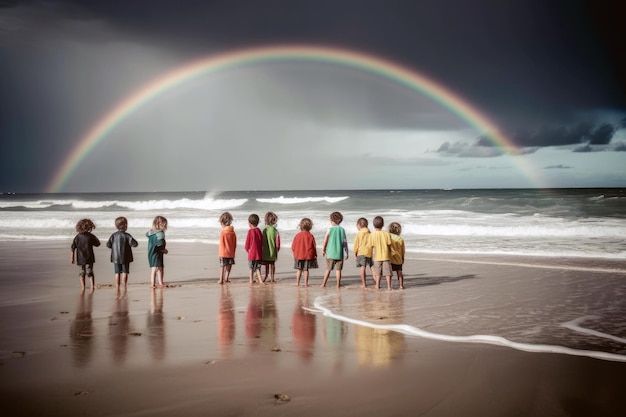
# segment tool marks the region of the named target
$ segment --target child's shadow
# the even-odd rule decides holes
[[[468,274],[456,276],[428,276],[425,274],[421,274],[417,275],[404,275],[404,284],[405,288],[414,287],[419,287],[436,285],[452,283],[468,279],[475,279],[477,276],[474,274]]]

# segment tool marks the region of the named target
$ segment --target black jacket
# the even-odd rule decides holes
[[[71,248],[72,251],[75,251],[76,255],[76,265],[82,265],[91,264],[95,262],[95,257],[93,247],[97,247],[100,246],[100,241],[96,236],[89,232],[84,232],[76,235],[72,243]]]
[[[133,261],[133,256],[131,247],[138,247],[138,242],[129,234],[123,230],[119,230],[111,235],[106,245],[111,249],[111,262],[117,264],[127,264]]]

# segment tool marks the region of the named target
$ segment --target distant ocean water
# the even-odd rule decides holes
[[[266,211],[274,211],[279,217],[278,226],[283,244],[289,244],[296,233],[300,218],[309,217],[315,222],[313,232],[320,243],[329,224],[328,215],[335,210],[344,214],[343,226],[351,243],[356,233],[355,220],[365,216],[371,222],[374,216],[381,215],[387,224],[394,221],[400,222],[408,253],[423,253],[499,254],[612,258],[626,258],[626,189],[491,189],[487,190],[379,190],[204,192],[87,193],[73,194],[0,194],[0,241],[68,239],[73,236],[76,221],[84,217],[91,218],[97,224],[96,235],[104,239],[114,232],[114,218],[122,214],[129,219],[129,232],[142,240],[155,215],[162,215],[169,219],[168,241],[217,243],[220,230],[217,217],[224,211],[230,211],[235,218],[234,226],[241,240],[246,236],[248,215],[255,212],[262,218]]]

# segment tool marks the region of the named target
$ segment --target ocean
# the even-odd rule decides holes
[[[84,217],[91,218],[97,226],[95,234],[102,238],[107,237],[114,231],[114,219],[121,214],[129,219],[129,232],[141,241],[156,215],[165,216],[169,221],[167,240],[184,242],[217,243],[220,230],[218,219],[222,211],[230,211],[234,217],[234,226],[240,239],[246,238],[248,214],[257,213],[262,219],[265,212],[273,211],[279,216],[278,226],[283,244],[289,244],[297,231],[297,225],[303,217],[310,217],[314,224],[313,233],[320,243],[329,224],[329,213],[340,210],[344,217],[343,225],[351,242],[357,230],[355,224],[359,217],[366,217],[371,222],[374,216],[383,216],[387,225],[394,220],[402,225],[402,235],[409,253],[504,254],[512,255],[626,259],[626,189],[492,189],[486,190],[373,190],[206,192],[85,193],[79,194],[0,194],[0,241],[71,239],[76,221]]]
[[[607,360],[626,361],[626,268],[619,262],[626,259],[626,189],[492,189],[486,190],[375,190],[99,193],[63,194],[0,194],[0,242],[60,240],[69,244],[75,234],[74,225],[81,218],[91,218],[97,226],[95,233],[102,241],[114,232],[114,219],[121,214],[129,219],[129,231],[142,243],[155,215],[165,216],[170,222],[166,234],[168,242],[195,242],[203,244],[217,244],[220,231],[218,219],[223,210],[232,212],[239,242],[246,240],[248,214],[256,213],[262,218],[266,211],[276,212],[283,247],[290,245],[301,219],[308,216],[314,223],[313,233],[320,245],[329,224],[329,214],[335,210],[343,213],[350,249],[357,230],[355,224],[359,217],[383,216],[387,225],[393,221],[401,223],[408,257],[422,263],[438,254],[459,255],[464,259],[494,259],[501,255],[522,256],[526,263],[519,278],[505,280],[478,278],[467,272],[468,264],[442,263],[430,272],[407,271],[410,281],[406,291],[328,291],[316,295],[306,307],[324,322],[330,339],[334,328],[339,338],[346,328],[336,323],[349,322],[357,324],[356,345],[377,339],[378,357],[402,352],[404,337],[423,337],[451,342],[495,344],[527,351],[581,355]],[[532,268],[533,259],[544,266],[557,259],[574,259],[576,265],[541,270]],[[611,264],[613,269],[595,268],[598,261]],[[315,286],[321,272],[311,277]],[[350,261],[349,273],[357,273]]]

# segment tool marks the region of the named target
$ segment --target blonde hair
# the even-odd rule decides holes
[[[275,225],[277,222],[278,217],[277,216],[274,212],[270,211],[266,213],[264,219],[266,225]]]
[[[156,216],[153,222],[153,226],[154,230],[163,231],[167,230],[167,228],[168,222],[166,218],[162,216]]]
[[[233,218],[233,216],[228,212],[223,212],[219,219],[220,224],[226,225],[227,226],[231,225]]]

